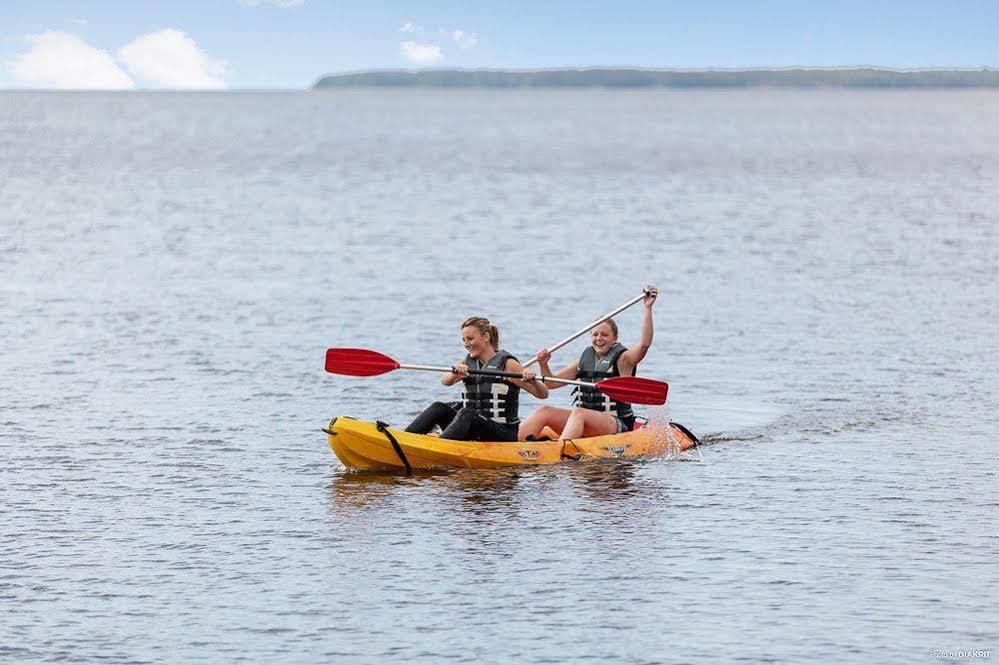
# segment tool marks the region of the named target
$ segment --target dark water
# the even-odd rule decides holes
[[[999,648],[997,443],[999,96],[994,93],[742,92],[354,92],[323,94],[0,94],[0,589],[0,661],[147,662],[443,661],[922,662],[932,650]],[[318,429],[335,414],[403,424],[427,402],[453,395],[429,375],[399,372],[372,379],[333,378],[321,369],[327,346],[368,346],[409,363],[447,364],[462,356],[456,327],[467,315],[485,314],[501,326],[503,346],[524,358],[627,299],[650,280],[662,287],[655,344],[643,374],[670,381],[672,414],[707,439],[702,464],[651,460],[522,471],[460,472],[406,478],[345,472]],[[639,311],[619,317],[625,343],[637,340]]]

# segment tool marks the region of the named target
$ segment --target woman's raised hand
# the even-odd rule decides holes
[[[653,285],[647,285],[645,288],[646,294],[643,299],[643,303],[646,308],[651,308],[655,301],[659,293],[658,289]]]
[[[547,363],[551,358],[551,352],[546,348],[541,348],[537,353],[537,358],[540,363]]]

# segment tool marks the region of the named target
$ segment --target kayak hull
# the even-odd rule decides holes
[[[411,469],[460,468],[482,469],[515,466],[532,466],[549,465],[571,460],[652,456],[686,450],[697,445],[696,439],[685,427],[672,423],[670,432],[646,427],[619,434],[563,441],[496,442],[456,441],[432,436],[415,434],[345,417],[340,417],[332,420],[326,429],[331,447],[339,460],[348,468],[364,470],[390,470],[407,471]]]

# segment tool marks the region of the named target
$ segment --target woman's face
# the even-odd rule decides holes
[[[471,357],[477,359],[488,350],[492,349],[488,334],[480,332],[475,326],[465,326],[461,331],[463,345]]]
[[[600,324],[591,331],[591,345],[598,354],[603,356],[617,340],[609,323],[605,322]]]

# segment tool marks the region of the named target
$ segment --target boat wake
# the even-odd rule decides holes
[[[769,422],[730,430],[706,433],[700,440],[701,445],[712,445],[720,443],[737,442],[771,441],[780,438],[807,435],[811,437],[834,436],[851,432],[869,432],[900,423],[913,423],[926,419],[921,410],[898,399],[853,400],[840,398],[827,398],[798,405],[790,412],[781,415]]]

